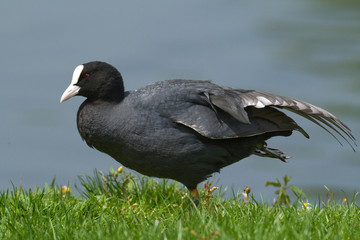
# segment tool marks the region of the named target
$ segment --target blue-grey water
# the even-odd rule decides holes
[[[256,89],[286,95],[305,100],[329,110],[351,127],[355,136],[360,138],[360,4],[356,1],[288,1],[284,0],[266,1],[202,1],[179,0],[175,1],[157,0],[148,1],[126,0],[122,1],[76,1],[72,2],[26,1],[3,1],[0,5],[0,74],[1,78],[0,97],[0,189],[5,190],[13,185],[29,188],[51,182],[55,175],[58,185],[77,183],[77,175],[84,174],[92,175],[95,168],[107,172],[111,166],[118,167],[118,163],[106,155],[88,147],[81,139],[76,128],[76,112],[83,99],[78,96],[63,104],[59,103],[60,96],[70,82],[73,70],[79,64],[94,60],[106,61],[117,67],[123,75],[127,90],[136,89],[153,82],[173,78],[204,79],[235,88]],[[246,186],[250,186],[255,197],[271,201],[275,196],[272,187],[265,188],[265,182],[288,175],[292,177],[291,184],[300,187],[313,199],[325,196],[325,185],[336,193],[336,197],[352,196],[353,192],[360,190],[360,152],[354,153],[346,144],[342,147],[329,135],[312,123],[300,117],[294,117],[312,137],[308,140],[298,133],[288,138],[279,137],[270,141],[269,145],[281,149],[293,157],[287,165],[277,160],[253,156],[228,167],[215,176],[218,185],[239,191]]]

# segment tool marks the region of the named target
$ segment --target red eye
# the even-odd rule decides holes
[[[87,79],[88,79],[90,75],[89,74],[85,74],[84,78]]]

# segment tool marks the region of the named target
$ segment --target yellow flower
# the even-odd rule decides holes
[[[123,168],[121,165],[116,171],[115,173],[114,171],[114,175],[113,175],[115,179],[119,176],[120,172],[121,174],[123,170]]]
[[[309,210],[312,209],[311,204],[310,204],[306,202],[305,203],[304,201],[303,206],[305,210]]]
[[[249,187],[245,187],[243,192],[242,193],[243,197],[244,195],[244,199],[245,203],[248,203],[249,201],[249,194],[251,190],[251,188]]]
[[[64,185],[64,187],[63,185],[60,189],[60,191],[63,195],[67,194],[70,194],[71,193],[71,189],[68,187]]]
[[[211,193],[215,190],[219,189],[219,187],[214,187],[216,186],[212,187],[209,191]]]

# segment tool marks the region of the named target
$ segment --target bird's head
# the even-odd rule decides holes
[[[83,96],[90,100],[94,100],[117,101],[122,99],[124,94],[124,89],[122,77],[120,73],[116,68],[111,65],[104,62],[95,61],[83,64],[76,67],[73,73],[72,80],[69,86],[65,91],[61,97],[60,101],[61,103],[67,100],[76,95]]]

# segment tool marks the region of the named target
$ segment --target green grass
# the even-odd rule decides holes
[[[200,191],[201,201],[198,207],[193,206],[186,189],[179,184],[163,180],[159,181],[145,177],[138,179],[127,173],[121,173],[118,177],[116,171],[106,176],[96,173],[94,177],[82,176],[79,188],[82,196],[63,191],[53,183],[42,189],[25,190],[14,188],[0,193],[0,239],[360,239],[360,208],[354,203],[349,202],[343,203],[328,202],[323,204],[305,206],[300,200],[288,205],[261,203],[257,202],[253,199],[246,203],[243,198],[234,196],[230,199],[221,198],[222,192],[208,187]],[[213,192],[220,192],[214,196]]]

